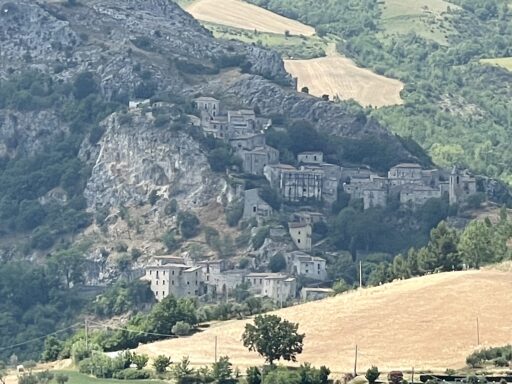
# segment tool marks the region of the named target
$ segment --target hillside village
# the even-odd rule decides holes
[[[446,196],[451,204],[462,203],[477,192],[475,177],[466,170],[462,171],[456,167],[449,171],[437,169],[424,169],[417,163],[403,163],[393,166],[384,177],[366,167],[346,167],[324,162],[324,154],[319,151],[302,152],[297,155],[297,166],[279,163],[279,150],[266,144],[265,131],[273,125],[271,119],[258,116],[252,109],[226,110],[220,101],[212,97],[199,97],[194,100],[197,115],[189,115],[190,123],[201,129],[203,134],[228,143],[241,161],[242,174],[264,178],[270,187],[279,195],[283,202],[295,204],[296,208],[289,217],[287,227],[272,225],[269,233],[270,243],[278,244],[278,252],[284,256],[286,267],[282,272],[273,273],[268,270],[268,255],[262,258],[258,252],[249,253],[250,268],[236,268],[227,260],[206,259],[200,260],[174,255],[154,256],[145,268],[143,279],[150,281],[151,289],[158,301],[170,295],[177,297],[202,297],[208,300],[222,299],[233,293],[237,288],[246,285],[251,295],[269,298],[277,304],[320,299],[333,294],[332,283],[328,279],[325,259],[314,255],[312,240],[313,225],[327,219],[321,207],[329,207],[337,201],[340,190],[346,193],[353,199],[361,200],[365,209],[386,206],[391,199],[398,201],[400,205],[413,210],[423,205],[430,199]],[[258,187],[237,192],[243,197],[243,220],[253,220],[262,225],[272,218],[277,212],[262,198]],[[130,103],[133,109],[147,107],[151,103],[147,100]],[[311,203],[317,207],[318,211],[310,210]]]

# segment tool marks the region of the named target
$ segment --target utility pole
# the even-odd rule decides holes
[[[355,355],[354,372],[354,377],[358,376],[357,375],[357,365],[358,351],[358,347],[356,343],[355,350]]]
[[[85,343],[86,351],[88,351],[88,321],[89,320],[85,319]]]
[[[214,355],[215,363],[217,363],[217,336],[215,336],[215,340]]]
[[[477,332],[477,346],[481,345],[480,344],[480,338],[479,323],[479,319],[477,316],[476,320]]]
[[[362,262],[360,259],[359,268],[359,287],[362,288]]]
[[[414,372],[414,367],[412,367],[412,373],[411,384],[414,384],[414,376],[415,370]]]

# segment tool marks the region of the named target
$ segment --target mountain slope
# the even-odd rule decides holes
[[[276,314],[291,321],[299,323],[299,331],[306,334],[303,353],[299,357],[299,362],[310,362],[315,366],[326,365],[334,372],[352,372],[354,362],[354,348],[357,343],[359,353],[359,371],[365,370],[371,365],[377,365],[380,370],[405,369],[411,368],[443,370],[450,367],[457,368],[464,366],[466,356],[476,348],[476,317],[480,324],[480,340],[483,345],[503,345],[509,343],[512,327],[509,320],[512,315],[512,273],[489,270],[443,273],[391,283],[378,287],[351,292],[327,299],[280,310]],[[147,353],[154,357],[159,354],[171,355],[175,360],[187,355],[194,364],[204,364],[213,362],[215,337],[218,337],[218,356],[229,355],[233,364],[242,366],[262,364],[263,360],[254,353],[250,353],[242,346],[241,339],[244,326],[248,320],[217,323],[202,332],[189,337],[163,341],[138,347],[137,351]]]

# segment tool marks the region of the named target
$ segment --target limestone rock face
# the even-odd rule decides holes
[[[25,156],[42,151],[45,147],[54,143],[60,135],[67,133],[69,129],[67,125],[61,122],[57,116],[51,111],[23,112],[0,109],[0,158],[12,158],[15,156]]]
[[[175,132],[166,127],[154,127],[152,116],[133,113],[131,122],[120,123],[119,115],[115,113],[102,123],[106,131],[102,139],[93,147],[85,140],[79,155],[92,165],[92,172],[84,193],[90,208],[110,206],[115,207],[122,205],[140,205],[147,204],[150,193],[154,190],[163,202],[175,197],[179,202],[181,208],[191,209],[204,206],[221,192],[224,186],[224,180],[210,170],[206,155],[195,140],[184,131]]]

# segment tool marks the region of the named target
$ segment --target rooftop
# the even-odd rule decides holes
[[[303,222],[290,222],[289,224],[288,222],[288,227],[291,228],[301,228],[311,225]]]
[[[401,163],[391,167],[394,168],[417,168],[421,169],[422,168],[421,165],[420,165],[416,163]]]
[[[200,96],[202,97],[199,97],[193,100],[200,101],[214,101],[218,102],[220,100],[213,98],[215,97],[204,96]]]

